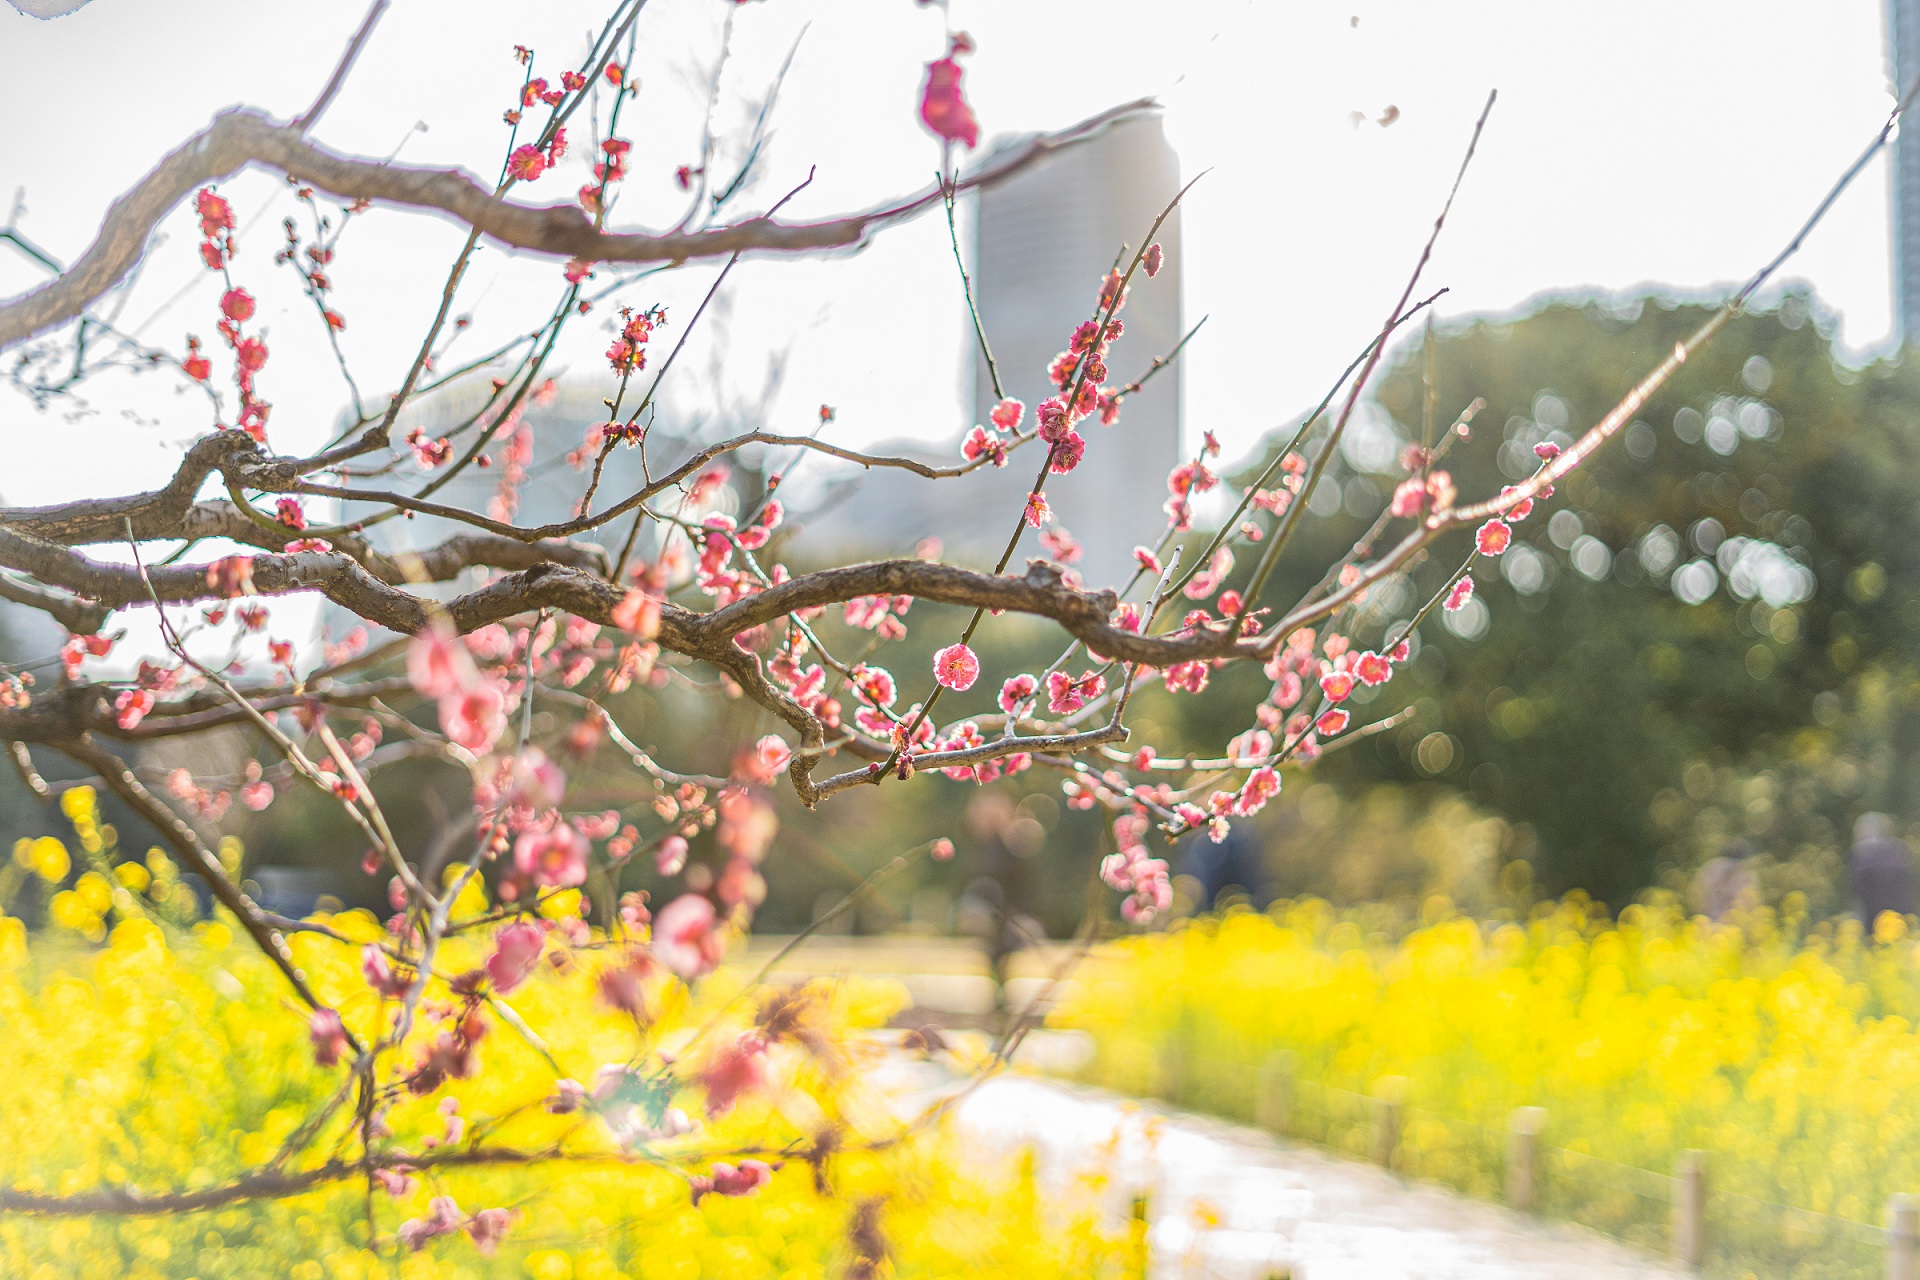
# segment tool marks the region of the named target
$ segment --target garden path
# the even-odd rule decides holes
[[[1098,1167],[1113,1171],[1103,1207],[1112,1220],[1125,1221],[1137,1195],[1145,1193],[1149,1219],[1148,1244],[1153,1280],[1619,1280],[1690,1276],[1682,1266],[1573,1225],[1542,1220],[1400,1177],[1380,1168],[1208,1117],[1018,1072],[996,1077],[969,1094],[956,1110],[957,1130],[986,1159],[1032,1148],[1043,1185],[1056,1197],[1071,1197],[1077,1178]],[[999,1001],[977,944],[965,939],[816,938],[785,967],[788,974],[861,972],[891,977],[906,984],[915,1007],[940,1022],[990,1015]],[[894,1054],[879,1074],[908,1110],[958,1085],[958,1077],[941,1065]],[[1039,1031],[1024,1041],[1017,1065],[1058,1076],[1082,1067],[1090,1047],[1078,1032]],[[1046,986],[1059,956],[1021,953],[1005,999],[1016,1006]],[[753,946],[770,954],[786,940],[755,937]],[[949,1032],[950,1039],[967,1040],[978,1033]]]
[[[1539,1220],[1425,1184],[1407,1182],[1382,1169],[1275,1139],[1259,1131],[1057,1082],[1012,1073],[993,1079],[969,1095],[956,1109],[957,1130],[984,1155],[1005,1155],[1032,1147],[1042,1185],[1055,1195],[1068,1195],[1078,1175],[1098,1166],[1113,1171],[1105,1207],[1116,1219],[1127,1216],[1137,1195],[1146,1195],[1151,1275],[1157,1279],[1273,1280],[1621,1280],[1688,1275],[1682,1267],[1575,1226]],[[919,1078],[935,1089],[931,1066]]]

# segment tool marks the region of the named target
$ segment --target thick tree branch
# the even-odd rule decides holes
[[[251,557],[253,591],[264,596],[318,590],[362,617],[397,631],[412,633],[426,623],[428,604],[375,578],[344,554],[310,552],[291,555],[264,555]],[[148,601],[149,590],[135,566],[101,563],[65,547],[37,539],[0,524],[0,565],[30,574],[43,583],[72,591],[114,609]],[[183,603],[222,598],[231,593],[210,585],[205,565],[156,567],[150,573],[154,592],[162,602]]]
[[[1112,589],[1091,592],[1067,586],[1059,568],[1044,560],[1031,560],[1024,576],[993,575],[945,564],[908,559],[867,563],[802,575],[699,618],[695,630],[704,636],[730,636],[800,609],[838,603],[868,595],[906,595],[937,602],[1046,616],[1102,656],[1157,667],[1203,659],[1265,656],[1253,641],[1234,642],[1221,633],[1195,632],[1169,637],[1149,637],[1115,627],[1108,620],[1119,603]]]
[[[183,523],[207,477],[217,471],[224,473],[240,458],[258,454],[259,446],[241,431],[223,431],[204,436],[189,448],[173,478],[161,489],[122,497],[81,501],[36,507],[0,508],[0,524],[48,542],[72,545],[123,541],[127,535],[127,521],[132,519],[134,535],[142,540],[180,537]]]
[[[883,593],[1048,617],[1102,656],[1153,667],[1198,660],[1262,658],[1276,640],[1233,639],[1211,631],[1150,638],[1115,627],[1108,620],[1117,603],[1112,591],[1088,592],[1067,586],[1057,566],[1035,559],[1022,577],[988,574],[920,560],[896,560],[829,570],[795,579],[705,616],[669,604],[663,609],[657,639],[663,647],[718,667],[737,682],[748,697],[786,720],[802,740],[789,772],[800,798],[811,806],[826,794],[810,777],[825,744],[825,729],[814,716],[766,678],[756,657],[733,643],[740,632],[800,609]],[[252,584],[260,595],[316,590],[369,620],[405,634],[419,631],[440,608],[374,578],[357,563],[337,552],[252,557]],[[590,572],[544,563],[456,598],[443,608],[454,629],[463,633],[540,608],[558,609],[607,625],[625,592]],[[0,563],[118,607],[150,598],[136,567],[96,563],[77,552],[0,528]],[[168,603],[217,598],[200,566],[173,566],[150,570],[152,595]],[[49,730],[9,732],[9,737],[46,742]],[[1119,739],[1092,730],[1086,746]]]
[[[193,501],[208,476],[218,471],[230,487],[379,503],[468,525],[493,536],[489,539],[447,544],[469,548],[466,563],[513,569],[544,560],[605,571],[604,551],[565,547],[560,540],[595,529],[678,485],[723,455],[754,444],[807,447],[869,467],[899,467],[931,479],[961,476],[986,465],[985,459],[939,468],[912,459],[865,454],[808,438],[761,431],[748,432],[703,447],[649,484],[604,511],[532,528],[522,528],[465,509],[393,491],[358,489],[302,479],[319,465],[319,459],[269,457],[245,434],[225,430],[203,438],[187,453],[173,479],[162,489],[118,498],[79,501],[38,507],[0,508],[0,523],[51,542],[73,545],[124,541],[129,518],[136,538],[147,540],[220,536],[276,551],[299,536],[289,529],[283,536],[263,522],[250,519],[232,503]],[[348,535],[329,538],[385,582],[404,580],[376,564],[377,553],[362,539]],[[551,545],[532,557],[504,545],[508,542]],[[1035,437],[1016,437],[1013,448]]]
[[[166,487],[140,494],[35,507],[0,508],[0,525],[34,538],[65,546],[124,542],[130,520],[135,537],[143,541],[221,537],[278,552],[304,535],[261,516],[253,518],[230,500],[194,501],[209,475],[219,472],[231,485],[253,488],[302,465],[295,459],[264,459],[258,445],[241,432],[223,430],[197,440]],[[550,562],[605,574],[609,562],[604,549],[515,531],[514,536],[464,534],[415,555],[389,555],[355,534],[330,538],[338,549],[361,563],[376,579],[392,585],[408,581],[444,581],[475,565],[517,571]]]
[[[552,562],[604,575],[609,570],[609,558],[603,547],[557,540],[529,541],[485,533],[457,534],[429,549],[417,552],[387,553],[359,535],[335,535],[326,539],[334,548],[359,562],[374,578],[389,585],[428,581],[448,581],[473,566],[518,571]],[[221,537],[278,553],[307,535],[272,521],[250,518],[240,507],[228,500],[198,503],[187,511],[175,536],[190,539]]]
[[[399,589],[403,584],[448,581],[470,566],[531,570],[563,562],[574,577],[595,580],[607,570],[602,548],[553,542],[531,544],[484,535],[460,535],[417,555],[387,556],[362,545],[357,548],[370,561],[367,567],[342,551],[251,556],[252,592],[265,596],[316,590],[365,619],[409,635],[425,624],[431,604]],[[0,596],[47,611],[77,633],[97,631],[109,611],[148,601],[147,587],[135,567],[97,561],[65,546],[27,535],[0,523],[0,566],[30,574],[40,582],[89,598],[78,602],[0,575]],[[227,593],[211,584],[204,565],[154,567],[149,573],[155,594],[165,603],[187,603],[224,598]],[[189,512],[187,537],[221,536],[272,543],[278,535],[247,519],[227,504],[204,504]],[[522,603],[501,602],[501,593],[482,590],[466,607],[465,616],[477,617],[476,609],[505,607],[466,630],[541,604],[531,596]],[[612,606],[595,593],[603,622]],[[579,590],[558,588],[573,597]]]
[[[93,635],[104,625],[111,612],[106,606],[45,590],[37,585],[0,574],[0,598],[46,613],[70,632],[82,635]]]
[[[361,1164],[335,1161],[315,1168],[298,1171],[261,1170],[224,1185],[194,1191],[144,1192],[128,1187],[108,1187],[67,1196],[12,1189],[0,1190],[0,1212],[49,1216],[134,1215],[182,1214],[214,1209],[245,1200],[279,1199],[363,1173]]]
[[[858,244],[874,229],[941,204],[944,194],[937,189],[865,212],[814,223],[782,223],[763,217],[705,231],[656,234],[601,232],[577,205],[526,206],[495,197],[479,180],[459,169],[425,169],[342,155],[307,141],[303,123],[278,124],[254,109],[237,108],[219,114],[210,126],[162,159],[155,169],[111,206],[96,239],[67,272],[41,287],[0,304],[0,351],[77,316],[124,278],[143,254],[157,222],[197,188],[256,164],[279,170],[339,199],[368,199],[443,212],[500,244],[529,251],[599,262],[677,262],[757,251],[792,252],[840,248]],[[958,184],[963,189],[990,185],[1153,104],[1142,100],[1108,110],[1068,129],[1035,138]]]
[[[617,1150],[571,1150],[557,1146],[531,1150],[499,1147],[467,1146],[417,1152],[379,1150],[354,1161],[333,1160],[305,1170],[287,1171],[269,1167],[258,1168],[222,1185],[193,1191],[145,1192],[129,1187],[109,1187],[68,1195],[0,1188],[0,1212],[60,1216],[180,1214],[205,1211],[248,1200],[281,1199],[330,1184],[365,1176],[369,1171],[392,1168],[413,1171],[441,1168],[521,1167],[558,1163],[660,1168],[664,1163],[656,1153],[629,1153]],[[705,1162],[715,1154],[699,1152],[677,1157],[672,1164]]]

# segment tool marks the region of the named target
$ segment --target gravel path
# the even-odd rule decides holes
[[[1690,1274],[1677,1266],[1575,1226],[1543,1222],[1423,1184],[1409,1183],[1381,1169],[1273,1139],[1258,1131],[1033,1077],[1010,1075],[991,1080],[960,1105],[956,1120],[963,1137],[995,1156],[1034,1147],[1043,1187],[1066,1188],[1077,1174],[1103,1163],[1115,1173],[1108,1210],[1119,1219],[1143,1192],[1149,1207],[1153,1277],[1215,1277],[1226,1280],[1435,1280],[1622,1280]]]

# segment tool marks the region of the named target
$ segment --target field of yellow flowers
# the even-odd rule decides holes
[[[1417,926],[1395,928],[1386,910],[1341,913],[1312,900],[1202,920],[1116,944],[1093,958],[1055,1024],[1089,1030],[1099,1046],[1089,1077],[1124,1092],[1174,1092],[1185,1103],[1251,1119],[1261,1067],[1292,1075],[1289,1132],[1365,1155],[1371,1140],[1370,1097],[1397,1094],[1404,1109],[1400,1167],[1491,1199],[1501,1194],[1510,1113],[1524,1105],[1547,1109],[1545,1209],[1661,1248],[1675,1158],[1687,1148],[1707,1151],[1720,1258],[1735,1273],[1812,1276],[1874,1274],[1882,1210],[1892,1193],[1920,1191],[1920,948],[1900,920],[1884,916],[1869,937],[1854,922],[1809,924],[1795,913],[1756,912],[1731,925],[1688,918],[1669,901],[1629,907],[1615,920],[1575,897],[1539,907],[1525,922],[1479,923],[1434,900]]]
[[[247,1176],[321,1168],[344,1141],[343,1119],[294,1137],[349,1080],[345,1069],[316,1066],[306,1011],[246,939],[220,920],[187,923],[179,875],[162,854],[106,865],[113,838],[83,797],[68,806],[81,844],[72,854],[56,839],[21,843],[7,872],[59,884],[78,863],[99,862],[49,903],[50,929],[31,938],[19,919],[0,917],[0,1200],[0,1275],[38,1280],[293,1277],[297,1280],[507,1276],[551,1280],[856,1276],[947,1277],[1118,1276],[1138,1245],[1107,1236],[1092,1216],[1042,1202],[1029,1170],[963,1167],[939,1126],[911,1127],[854,1069],[905,994],[892,982],[816,983],[818,1053],[791,1056],[779,1078],[680,1139],[626,1145],[601,1116],[549,1110],[556,1074],[592,1083],[600,1066],[634,1057],[635,1023],[596,996],[591,944],[559,957],[513,992],[522,1035],[502,1022],[480,1043],[478,1071],[429,1097],[395,1100],[386,1120],[405,1150],[454,1155],[486,1149],[532,1153],[534,1163],[421,1167],[398,1193],[349,1176],[288,1196],[245,1199],[196,1212],[56,1216],[20,1211],[25,1195],[73,1196],[115,1187],[151,1194],[224,1188]],[[323,1001],[364,1032],[379,1026],[380,1006],[362,971],[360,944],[379,937],[380,926],[363,912],[320,920],[336,934],[293,933],[294,959]],[[465,1214],[505,1209],[513,1223],[491,1253],[455,1230],[410,1253],[397,1238],[401,1221],[427,1219],[433,1197],[447,1197]],[[654,1010],[653,1043],[672,1046],[727,1009],[744,978],[726,969]],[[789,1159],[750,1195],[692,1194],[692,1177],[755,1148],[810,1149],[818,1159]],[[442,961],[450,972],[481,962],[485,933],[449,937]],[[486,908],[478,892],[456,915]]]

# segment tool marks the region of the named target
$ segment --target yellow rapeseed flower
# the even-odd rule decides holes
[[[45,836],[32,841],[28,848],[26,865],[48,883],[58,883],[64,879],[71,869],[71,859],[65,846],[58,838]],[[20,855],[16,845],[16,859]]]
[[[1604,1159],[1607,1165],[1555,1154],[1546,1182],[1549,1209],[1657,1243],[1663,1209],[1622,1181],[1621,1164],[1666,1175],[1683,1149],[1709,1151],[1715,1189],[1867,1223],[1877,1219],[1891,1194],[1920,1191],[1920,947],[1908,944],[1908,921],[1884,914],[1867,934],[1857,921],[1811,925],[1800,915],[1757,911],[1728,924],[1690,918],[1665,897],[1628,908],[1613,920],[1578,895],[1517,921],[1481,923],[1429,902],[1417,926],[1398,925],[1378,908],[1341,913],[1312,900],[1184,923],[1104,948],[1086,964],[1053,1021],[1094,1034],[1093,1080],[1132,1093],[1177,1089],[1181,1101],[1252,1118],[1261,1073],[1288,1075],[1289,1131],[1366,1155],[1373,1126],[1368,1096],[1397,1091],[1403,1103],[1402,1167],[1481,1195],[1498,1196],[1504,1178],[1505,1131],[1515,1107],[1544,1106],[1549,1147]],[[1813,1244],[1756,1239],[1761,1274],[1785,1274],[1844,1235],[1815,1216],[1798,1228]]]
[[[401,1094],[385,1114],[395,1143],[416,1151],[447,1128],[439,1103],[449,1096],[488,1143],[536,1151],[559,1145],[597,1158],[576,1164],[440,1169],[400,1200],[378,1193],[373,1208],[380,1252],[368,1250],[366,1184],[350,1177],[296,1196],[235,1204],[213,1212],[126,1218],[0,1216],[0,1275],[88,1280],[234,1280],[262,1276],[400,1280],[627,1280],[724,1275],[822,1280],[846,1274],[857,1214],[869,1213],[890,1254],[882,1273],[902,1277],[1026,1280],[1031,1277],[1107,1278],[1126,1274],[1124,1245],[1103,1228],[1090,1195],[1042,1205],[1031,1161],[1001,1169],[960,1161],[950,1136],[934,1128],[864,1151],[856,1130],[823,1168],[824,1194],[805,1160],[790,1160],[750,1197],[693,1199],[682,1173],[643,1162],[619,1162],[606,1127],[545,1109],[557,1076],[548,1053],[577,1081],[638,1056],[635,1022],[597,996],[598,973],[615,953],[581,948],[570,966],[542,966],[510,995],[514,1012],[543,1039],[538,1050],[499,1020],[483,1043],[477,1072],[424,1099]],[[138,915],[117,921],[109,935],[87,903],[112,885],[93,873],[52,901],[53,915],[105,946],[76,952],[68,939],[30,946],[21,922],[0,917],[0,1162],[0,1187],[62,1195],[121,1185],[150,1190],[218,1186],[274,1158],[286,1139],[333,1098],[347,1071],[314,1066],[306,1015],[278,971],[217,919],[183,934]],[[799,1045],[780,1045],[782,1096],[746,1100],[663,1153],[704,1171],[715,1153],[755,1145],[807,1147],[827,1124],[892,1136],[901,1122],[842,1067],[807,1062]],[[289,934],[294,961],[320,1000],[368,1038],[391,1018],[361,972],[361,945],[386,935],[372,915],[354,910],[330,917],[333,935]],[[441,1194],[468,1212],[505,1205],[520,1215],[494,1256],[484,1257],[458,1232],[397,1259],[393,1233]],[[897,985],[856,980],[822,985],[808,1015],[830,1041],[845,1042],[897,1012],[904,997]],[[683,1045],[744,979],[726,970],[694,994],[675,981],[654,1005],[647,1035],[660,1045]],[[435,968],[463,974],[486,960],[491,930],[448,937]],[[350,1144],[338,1113],[288,1165],[309,1169]],[[425,1016],[394,1058],[413,1061],[438,1028]],[[730,1012],[742,1029],[754,1015],[750,1000]],[[701,1115],[697,1087],[676,1103]],[[428,1005],[448,997],[437,984]]]

